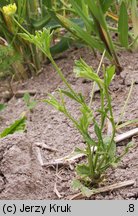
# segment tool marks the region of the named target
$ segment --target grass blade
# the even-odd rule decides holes
[[[119,19],[118,23],[118,27],[119,39],[123,47],[124,46],[126,48],[128,48],[128,17],[127,10],[126,6],[124,2],[122,2],[120,9]]]
[[[59,19],[63,26],[76,36],[83,40],[85,43],[89,45],[92,49],[95,48],[103,52],[105,48],[103,43],[99,40],[98,40],[85,31],[80,27],[76,24],[71,21],[63,16],[58,14],[56,14],[57,18]]]

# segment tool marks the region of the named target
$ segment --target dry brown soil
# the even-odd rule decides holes
[[[44,163],[49,162],[54,159],[65,156],[71,152],[77,146],[84,146],[83,140],[70,122],[60,113],[51,107],[40,101],[35,108],[33,113],[28,113],[27,128],[26,133],[20,133],[8,136],[0,140],[0,199],[59,199],[54,191],[54,186],[56,182],[57,189],[63,199],[67,199],[75,193],[71,187],[71,183],[75,175],[75,171],[68,168],[63,168],[58,171],[60,171],[58,176],[56,176],[56,170],[52,168],[42,168],[37,158],[35,143],[38,142],[43,142],[51,148],[57,149],[57,152],[52,152],[44,149],[40,149]],[[130,120],[138,118],[138,53],[128,53],[124,52],[118,55],[124,69],[121,74],[121,76],[115,77],[110,88],[112,96],[114,113],[116,122],[118,118],[122,107],[127,97],[130,87],[133,78],[135,82],[132,94],[127,106],[126,112],[123,121]],[[132,186],[92,196],[91,199],[138,199],[138,135],[132,138],[136,146],[127,154],[119,165],[117,169],[111,170],[107,173],[106,180],[102,185],[107,185],[128,180],[135,180],[136,183]],[[92,84],[82,79],[76,79],[72,71],[75,59],[82,57],[91,65],[96,69],[100,60],[94,58],[88,49],[84,48],[77,50],[71,50],[65,53],[63,59],[57,60],[57,62],[74,89],[83,93],[89,102],[91,88]],[[35,99],[39,100],[47,97],[47,92],[54,92],[58,87],[63,85],[60,79],[50,64],[43,65],[43,72],[35,77],[22,83],[14,84],[14,91],[23,89],[26,90],[30,89],[36,91]],[[19,117],[21,113],[27,110],[22,98],[18,98],[13,97],[7,104],[7,108],[1,112],[0,127],[0,131],[1,131]],[[76,118],[78,115],[78,110],[74,101],[67,100],[67,105],[69,109]],[[95,93],[94,108],[98,106],[99,102],[99,93]],[[118,151],[121,151],[130,139],[123,142],[118,146]],[[138,125],[134,124],[124,129],[127,130],[137,127]]]

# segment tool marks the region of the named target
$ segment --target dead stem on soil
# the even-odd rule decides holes
[[[54,152],[57,152],[58,150],[54,148],[52,148],[47,145],[43,142],[39,142],[35,143],[36,146],[41,148],[44,149]]]
[[[20,90],[15,92],[7,91],[3,92],[0,96],[0,99],[6,100],[10,100],[14,95],[16,98],[22,98],[23,97],[25,93],[29,93],[32,97],[33,96],[37,93],[35,90]]]
[[[60,200],[62,197],[59,192],[57,188],[57,184],[58,176],[58,164],[56,167],[56,178],[54,186],[54,192],[57,196]]]
[[[35,147],[37,155],[37,158],[41,166],[43,166],[44,165],[43,160],[41,155],[40,148],[39,147]]]
[[[55,167],[56,165],[61,166],[70,166],[71,169],[72,167],[72,165],[76,163],[78,161],[85,157],[86,156],[82,153],[83,154],[76,154],[75,156],[73,151],[72,153],[65,157],[60,158],[50,162],[46,163],[43,164],[43,167],[53,166]],[[138,134],[138,128],[134,128],[136,129],[133,129],[122,134],[116,136],[115,138],[115,142],[118,143],[135,135]],[[96,147],[94,150],[95,151],[96,151]],[[93,146],[92,149],[93,150]]]
[[[115,138],[115,142],[117,143],[129,138],[130,138],[135,135],[138,134],[138,126],[137,128],[133,129],[122,134],[116,136]]]
[[[100,193],[112,191],[123,187],[131,186],[135,184],[135,181],[133,180],[130,180],[126,181],[118,183],[111,185],[96,189],[91,190],[92,193],[90,197],[92,196]],[[67,198],[70,200],[74,200],[86,198],[85,194],[84,196],[81,192],[79,193],[78,193],[70,197]]]

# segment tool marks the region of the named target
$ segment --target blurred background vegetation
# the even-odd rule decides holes
[[[51,52],[54,57],[66,50],[73,45],[80,46],[86,46],[90,48],[96,57],[97,51],[101,53],[106,49],[106,56],[116,67],[116,71],[119,75],[122,69],[116,52],[123,49],[134,51],[137,51],[138,47],[138,21],[137,0],[92,0],[34,0],[36,1],[28,0],[4,0],[0,2],[0,78],[4,78],[8,76],[13,77],[17,80],[22,79],[26,79],[34,75],[38,74],[41,69],[43,63],[46,59],[40,50],[34,45],[26,41],[17,34],[24,31],[16,24],[15,20],[29,32],[33,35],[36,30],[42,30],[42,28],[50,28],[51,31],[54,31],[54,38],[51,45]],[[3,7],[15,3],[17,8],[14,18],[10,15],[6,14]]]

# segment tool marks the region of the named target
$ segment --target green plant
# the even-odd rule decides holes
[[[119,41],[121,45],[121,46],[125,47],[125,48],[133,51],[138,49],[138,15],[137,0],[118,0],[120,1],[115,1],[110,9],[107,14],[112,20],[112,25],[108,26],[111,32],[113,32],[112,31],[117,33],[119,37]]]
[[[6,105],[1,103],[0,104],[0,111],[4,110],[6,107]]]
[[[51,47],[51,51],[53,55],[55,55],[69,48],[72,41],[67,35],[63,37],[60,36],[60,31],[61,25],[54,20],[52,16],[48,12],[46,6],[49,1],[41,1],[37,0],[35,1],[19,0],[21,1],[13,0],[4,0],[0,2],[0,36],[6,40],[9,45],[14,49],[14,53],[16,53],[20,56],[22,61],[14,64],[13,69],[17,74],[17,67],[18,69],[19,79],[25,79],[31,75],[37,74],[41,68],[43,61],[45,61],[45,57],[40,50],[32,44],[24,40],[18,35],[19,27],[15,21],[14,18],[18,21],[18,23],[24,27],[28,31],[33,35],[37,29],[38,30],[46,26],[52,29],[56,29],[55,38],[58,38],[59,42],[55,42],[54,38]],[[52,7],[57,11],[62,11],[60,13],[65,15],[66,11],[64,5],[67,1],[62,1],[62,3],[58,0],[52,2]]]
[[[38,72],[45,57],[40,50],[28,41],[27,43],[18,33],[20,28],[19,24],[32,34],[34,34],[36,30],[40,30],[44,27],[50,28],[51,32],[54,28],[54,37],[50,49],[52,56],[64,51],[69,48],[72,43],[77,40],[77,42],[86,44],[89,47],[95,52],[96,49],[102,52],[106,50],[105,54],[116,67],[116,71],[120,74],[121,68],[115,49],[116,47],[120,48],[124,47],[126,49],[137,49],[137,41],[138,37],[137,32],[137,24],[138,20],[137,15],[137,4],[136,0],[130,0],[132,1],[124,0],[117,1],[111,0],[93,0],[95,1],[87,0],[79,0],[75,1],[71,0],[63,0],[35,1],[35,2],[23,0],[18,1],[16,0],[5,0],[0,2],[1,9],[0,12],[0,34],[15,50],[22,58],[23,62],[18,62],[17,67],[14,63],[15,72],[19,67],[20,76],[24,79],[29,75],[28,70],[32,75]],[[115,31],[118,35],[117,39],[113,39],[112,35]],[[61,27],[67,28],[61,33]],[[132,25],[132,31],[128,28]]]
[[[0,3],[0,28],[0,34],[1,36],[5,41],[8,45],[10,48],[11,46],[14,51],[12,52],[16,55],[20,56],[21,52],[20,52],[21,50],[19,46],[18,48],[19,43],[18,40],[14,40],[16,39],[17,30],[12,20],[12,16],[13,16],[17,9],[17,8],[15,4],[8,4],[10,5],[6,6],[8,2],[10,3],[11,1],[4,1]],[[18,73],[21,78],[22,79],[26,78],[26,70],[24,68],[23,64],[19,61],[13,65],[13,72],[17,72],[17,67],[18,69]]]
[[[66,17],[58,13],[53,9],[52,4],[48,5],[50,15],[51,13],[59,23],[75,36],[75,38],[79,38],[82,42],[88,45],[92,50],[96,49],[102,52],[106,49],[106,55],[110,60],[116,67],[117,72],[120,73],[121,69],[119,62],[110,33],[108,27],[108,25],[106,19],[106,15],[109,8],[113,2],[113,0],[104,1],[100,0],[96,0],[92,1],[91,0],[87,0],[75,1],[71,0],[68,2],[70,2],[72,6],[72,10],[75,15],[79,17],[81,21],[81,25],[78,23],[74,22],[70,17]]]
[[[2,103],[0,103],[0,112],[6,108],[6,105]],[[1,121],[3,118],[4,117],[0,116],[0,123]]]
[[[103,67],[103,79],[100,78],[98,74],[94,73],[96,72],[82,60],[76,61],[74,71],[77,77],[82,77],[90,80],[96,82],[99,87],[100,91],[100,98],[101,104],[99,108],[94,112],[89,105],[85,102],[85,98],[79,93],[75,92],[67,81],[62,72],[53,59],[50,52],[50,46],[52,35],[49,30],[43,28],[43,31],[36,32],[36,34],[32,35],[28,32],[19,35],[23,37],[23,38],[35,44],[50,60],[68,89],[67,90],[59,89],[58,92],[60,100],[55,97],[55,96],[50,94],[48,99],[43,101],[51,105],[61,112],[72,121],[74,125],[78,130],[82,136],[86,145],[86,149],[81,149],[77,148],[77,151],[85,154],[87,158],[87,162],[85,164],[81,164],[77,165],[76,171],[81,178],[81,182],[77,186],[83,190],[92,185],[99,183],[102,179],[105,172],[108,168],[112,166],[116,166],[124,154],[128,152],[130,145],[126,147],[124,152],[120,155],[117,155],[116,150],[116,145],[114,141],[115,133],[116,129],[115,124],[112,107],[111,100],[111,96],[109,92],[109,86],[115,74],[115,67],[113,66],[106,68]],[[77,106],[79,106],[81,115],[76,120],[69,111],[66,105],[65,97],[69,98],[75,101]],[[110,122],[112,126],[112,130],[110,131],[110,135],[103,133],[105,127],[106,121]],[[96,137],[97,138],[93,139],[89,131],[89,127],[92,127],[93,125]],[[84,185],[84,187],[81,186]]]
[[[50,14],[55,18],[55,20],[63,26],[69,32],[68,37],[73,38],[81,43],[85,44],[89,47],[95,52],[95,50],[99,50],[101,53],[105,48],[106,52],[106,56],[110,59],[111,63],[115,65],[118,73],[121,71],[121,67],[119,63],[119,59],[116,53],[116,49],[125,49],[133,51],[133,50],[137,50],[138,46],[138,15],[137,0],[122,0],[118,1],[110,0],[93,0],[95,1],[87,0],[78,0],[80,1],[69,0],[70,7],[66,6],[64,7],[69,8],[69,12],[68,16],[65,16],[58,11],[53,8],[52,3],[46,5]],[[119,36],[114,36],[114,34]]]
[[[23,97],[23,99],[29,111],[30,109],[30,112],[33,112],[33,110],[35,107],[37,103],[35,100],[31,99],[30,94],[29,93],[25,93]]]
[[[101,106],[97,110],[95,113],[86,103],[82,95],[76,93],[76,98],[70,91],[66,91],[61,89],[59,90],[60,102],[52,95],[49,96],[49,99],[46,99],[45,102],[53,106],[58,110],[66,115],[70,119],[81,134],[86,144],[85,150],[77,148],[77,152],[86,154],[87,159],[87,163],[83,164],[77,165],[76,171],[83,181],[84,185],[90,186],[91,184],[95,184],[101,181],[104,173],[108,168],[112,166],[116,166],[119,161],[124,154],[117,156],[116,149],[116,145],[114,141],[115,133],[115,129],[116,131],[115,125],[112,108],[111,101],[111,97],[108,88],[113,77],[115,72],[114,66],[109,67],[106,69],[104,69],[104,78],[102,79],[97,75],[91,67],[90,67],[81,59],[80,61],[76,61],[76,65],[74,71],[78,77],[82,77],[94,81],[98,84],[100,91]],[[80,108],[81,115],[78,120],[73,117],[68,110],[65,103],[64,96],[68,97],[76,101]],[[112,131],[110,136],[103,133],[103,132],[107,118],[111,123],[112,127]],[[96,139],[92,138],[89,132],[89,127],[92,127],[93,126],[95,131]],[[127,147],[126,153],[128,149],[127,145]]]
[[[13,134],[20,131],[20,132],[25,131],[26,125],[26,117],[24,116],[19,119],[15,121],[13,122],[15,123],[13,123],[8,127],[3,130],[0,134],[0,138],[2,138],[8,136],[6,135]]]
[[[10,46],[9,45],[5,46],[6,45],[0,45],[0,78],[4,78],[8,76],[12,76],[15,73],[16,76],[20,76],[18,75],[20,74],[16,73],[18,71],[15,71],[15,64],[16,66],[17,62],[20,62],[21,61],[21,57],[17,54],[19,53],[15,53],[14,49]]]
[[[9,135],[9,134],[13,134],[20,131],[20,132],[24,132],[26,128],[26,118],[27,117],[23,116],[22,117],[16,120],[8,127],[3,130],[0,134],[0,138],[3,138]],[[0,104],[0,111],[1,111],[6,108],[6,105],[1,103]]]
[[[26,128],[26,117],[25,115],[21,115],[23,116],[13,122],[12,124],[3,130],[0,134],[0,138],[3,138],[9,135],[9,134],[13,134],[17,132],[24,132]],[[6,108],[6,105],[1,103],[0,104],[0,111],[1,111]]]
[[[129,15],[127,12],[126,10],[126,12],[124,11],[123,10],[122,15],[124,15],[124,20],[126,23],[130,23],[128,22],[130,18],[132,25],[132,30],[129,35],[131,35],[132,41],[131,45],[130,43],[130,48],[133,50],[138,50],[138,15],[137,0],[129,0],[131,1],[126,0],[123,2],[121,3],[127,6],[126,7],[129,12],[129,10],[131,11]],[[126,32],[127,34],[127,31],[125,31],[124,34],[124,36]]]

